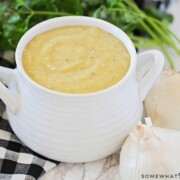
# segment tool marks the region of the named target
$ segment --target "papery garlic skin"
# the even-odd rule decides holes
[[[180,132],[178,131],[153,127],[152,128],[142,124],[140,125],[140,131],[144,130],[144,135],[141,131],[138,135],[138,130],[136,126],[132,133],[130,133],[123,146],[120,153],[120,162],[119,171],[121,180],[139,180],[143,179],[143,175],[153,175],[158,174],[167,175],[178,174],[180,171]],[[157,178],[151,178],[151,180],[157,180]],[[180,177],[178,176],[177,180]]]
[[[180,130],[180,73],[177,72],[166,68],[162,72],[160,77],[156,82],[153,87],[150,91],[145,100],[145,108],[147,115],[151,117],[153,124],[156,126],[167,128],[171,128],[173,129]]]

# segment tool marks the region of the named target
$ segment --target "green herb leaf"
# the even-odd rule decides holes
[[[17,4],[16,5],[16,10],[18,7],[22,7],[21,6],[26,8],[27,9],[31,11],[31,8],[26,4],[24,0],[16,0]]]
[[[77,15],[83,15],[83,11],[80,0],[68,0],[64,1],[62,0],[61,4],[61,8],[66,12],[71,13]]]
[[[4,14],[6,11],[8,7],[7,4],[0,2],[0,15]]]
[[[13,13],[7,21],[7,22],[11,24],[16,23],[18,23],[21,19],[20,15],[17,13]]]

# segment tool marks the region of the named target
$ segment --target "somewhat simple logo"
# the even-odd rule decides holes
[[[141,179],[167,179],[165,180],[171,179],[169,180],[173,179],[171,180],[175,179],[174,180],[176,179],[180,179],[180,173],[176,173],[178,174],[143,174],[141,175]]]

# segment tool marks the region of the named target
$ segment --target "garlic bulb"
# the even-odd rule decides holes
[[[146,99],[145,100],[145,108],[147,115],[151,117],[153,124],[156,126],[175,129],[180,130],[180,73],[177,72],[169,69],[164,69],[160,77],[150,91]]]
[[[147,179],[156,180],[164,177],[164,179],[180,179],[180,141],[179,143],[180,136],[180,132],[175,130],[166,129],[155,127],[151,127],[140,123],[135,126],[133,130],[128,137],[122,147],[120,155],[120,162],[119,171],[121,180],[136,180]]]

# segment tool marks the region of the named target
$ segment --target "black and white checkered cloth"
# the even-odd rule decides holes
[[[0,100],[0,180],[35,180],[51,169],[56,166],[57,162],[54,162],[47,159],[37,154],[24,145],[16,136],[13,132],[6,117],[5,108],[4,104]],[[2,54],[1,52],[0,57],[0,66],[12,67],[15,65],[11,61],[13,57],[13,54],[9,53],[8,54]],[[4,57],[6,58],[2,57],[2,55],[6,56]],[[5,60],[5,58],[8,59],[9,60]]]

